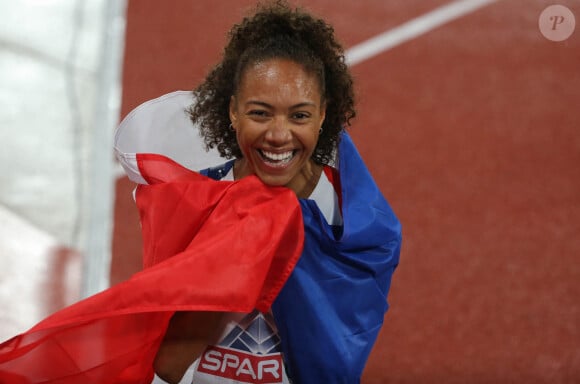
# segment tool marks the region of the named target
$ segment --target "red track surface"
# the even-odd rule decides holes
[[[489,6],[355,66],[360,111],[351,132],[380,187],[404,224],[404,241],[400,267],[394,277],[385,325],[365,372],[363,383],[580,383],[580,103],[580,25],[570,39],[557,43],[546,40],[538,30],[538,16],[551,1],[505,0]],[[177,89],[192,89],[219,56],[227,30],[253,1],[182,1],[129,0],[122,116],[142,102]],[[435,0],[398,2],[381,0],[348,1],[311,0],[307,6],[330,21],[347,48],[448,2]],[[133,187],[125,178],[118,181],[112,282],[123,280],[140,268],[140,239],[137,216],[130,194]],[[580,24],[580,2],[558,1],[572,10]]]

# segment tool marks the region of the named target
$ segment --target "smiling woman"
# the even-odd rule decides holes
[[[199,127],[207,148],[216,148],[222,157],[232,159],[222,166],[201,172],[220,180],[240,180],[254,175],[268,186],[283,186],[291,189],[300,200],[307,234],[301,258],[270,310],[266,313],[254,312],[242,316],[223,312],[211,321],[215,313],[176,313],[156,357],[156,372],[166,381],[178,383],[191,363],[193,383],[269,382],[284,383],[358,382],[386,309],[385,299],[393,270],[399,261],[400,226],[343,131],[355,115],[352,78],[346,65],[342,46],[336,41],[332,26],[304,11],[291,8],[282,1],[257,8],[257,12],[233,27],[222,59],[194,91],[196,101],[189,109],[191,120]],[[283,362],[269,379],[261,382],[242,362],[247,357],[259,363],[274,358]],[[256,339],[279,340],[265,351],[248,346],[247,341]],[[355,260],[361,274],[355,278],[349,265]],[[208,321],[216,327],[198,332]],[[264,323],[268,325],[256,335],[251,333]],[[363,205],[372,204],[365,215]],[[359,182],[354,181],[361,175],[366,176]],[[222,367],[212,371],[207,367]],[[340,170],[331,166],[341,164]]]
[[[131,179],[139,184],[134,194],[141,220],[145,269],[127,281],[54,314],[29,331],[0,345],[0,382],[21,383],[37,382],[142,384],[147,383],[217,384],[250,383],[358,383],[383,321],[392,275],[399,261],[402,227],[372,178],[345,129],[354,115],[353,85],[340,44],[335,40],[332,26],[306,12],[277,2],[259,7],[255,13],[233,27],[222,60],[187,98],[189,106],[180,92],[148,102],[132,111],[118,128],[115,146],[119,159]],[[207,147],[217,149],[221,157],[206,169],[192,168],[190,158],[201,157],[191,133],[198,129]],[[180,157],[161,151],[176,131],[189,133],[179,135],[189,156]],[[132,137],[137,144],[152,141],[159,145],[129,146],[154,150],[146,153],[121,151]],[[142,126],[155,125],[153,133]]]

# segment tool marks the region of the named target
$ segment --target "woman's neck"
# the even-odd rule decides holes
[[[312,160],[309,160],[295,176],[285,186],[293,190],[298,198],[308,198],[312,193],[316,187],[320,178],[323,168],[323,166],[316,163]],[[246,166],[244,157],[236,160],[234,164],[234,179],[237,180],[250,174]]]

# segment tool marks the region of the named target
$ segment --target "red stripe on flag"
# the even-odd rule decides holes
[[[140,158],[141,169],[153,185],[140,186],[136,194],[143,227],[144,249],[147,268],[127,281],[55,313],[27,332],[0,345],[0,383],[51,383],[74,384],[83,382],[140,384],[151,382],[153,360],[169,321],[175,311],[214,311],[249,312],[255,308],[266,312],[293,269],[301,254],[304,236],[301,210],[294,193],[288,189],[266,187],[257,177],[248,177],[236,182],[218,182],[197,174],[158,156]]]

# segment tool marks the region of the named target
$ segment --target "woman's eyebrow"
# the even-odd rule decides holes
[[[246,106],[255,105],[260,106],[271,109],[273,108],[273,106],[265,102],[257,100],[250,100],[245,103]]]
[[[290,109],[296,109],[306,107],[312,107],[316,108],[317,106],[317,104],[313,102],[303,102],[292,106]]]
[[[272,109],[275,107],[274,106],[266,102],[257,100],[250,100],[245,103],[246,106],[254,105],[261,106],[267,108]],[[306,107],[317,107],[316,103],[312,102],[301,102],[291,106],[290,107],[289,109],[296,109]]]

